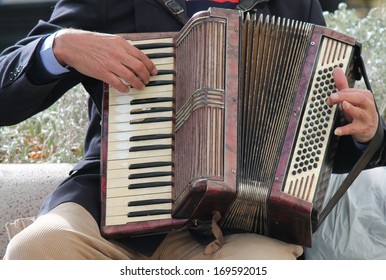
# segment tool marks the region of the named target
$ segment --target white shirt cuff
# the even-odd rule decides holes
[[[47,37],[43,43],[40,50],[40,54],[42,61],[43,65],[48,72],[53,75],[60,75],[69,72],[69,71],[67,67],[63,67],[57,60],[53,52],[52,46],[56,33],[54,33]]]

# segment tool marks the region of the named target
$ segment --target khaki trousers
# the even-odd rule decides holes
[[[260,235],[247,233],[228,235],[224,237],[224,246],[215,253],[208,255],[203,255],[204,247],[191,238],[188,230],[183,230],[169,233],[154,254],[150,258],[135,251],[123,247],[118,244],[103,238],[100,234],[99,227],[91,215],[82,207],[74,203],[64,203],[39,218],[32,224],[13,237],[8,246],[4,259],[33,259],[37,260],[50,259],[67,259],[78,260],[85,259],[94,260],[98,259],[143,260],[147,259],[156,260],[188,260],[193,259],[197,260],[242,259],[295,259],[301,255],[303,251],[300,246],[289,244]]]

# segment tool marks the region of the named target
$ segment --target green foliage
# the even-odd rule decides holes
[[[57,102],[48,109],[16,125],[7,127],[0,127],[0,163],[26,163],[30,162],[73,163],[79,160],[83,154],[83,142],[88,122],[87,113],[87,96],[81,86],[78,86],[68,92]]]

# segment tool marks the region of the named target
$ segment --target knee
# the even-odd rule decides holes
[[[71,232],[60,226],[49,224],[41,224],[37,223],[29,226],[12,238],[8,244],[4,259],[16,259],[20,260],[25,259],[55,259],[55,255],[59,252],[63,255],[67,251],[74,247],[74,242],[75,238],[72,236]]]
[[[296,245],[290,244],[271,238],[261,235],[249,233],[245,233],[243,234],[236,234],[230,235],[225,237],[226,243],[222,250],[225,254],[224,258],[237,259],[249,259],[282,260],[296,260],[303,252],[302,247]]]

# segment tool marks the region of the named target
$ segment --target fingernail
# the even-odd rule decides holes
[[[336,100],[338,98],[338,94],[336,93],[332,93],[330,96],[330,97],[332,100]]]
[[[334,133],[336,136],[340,136],[342,132],[341,129],[337,128],[336,128],[334,132]]]

